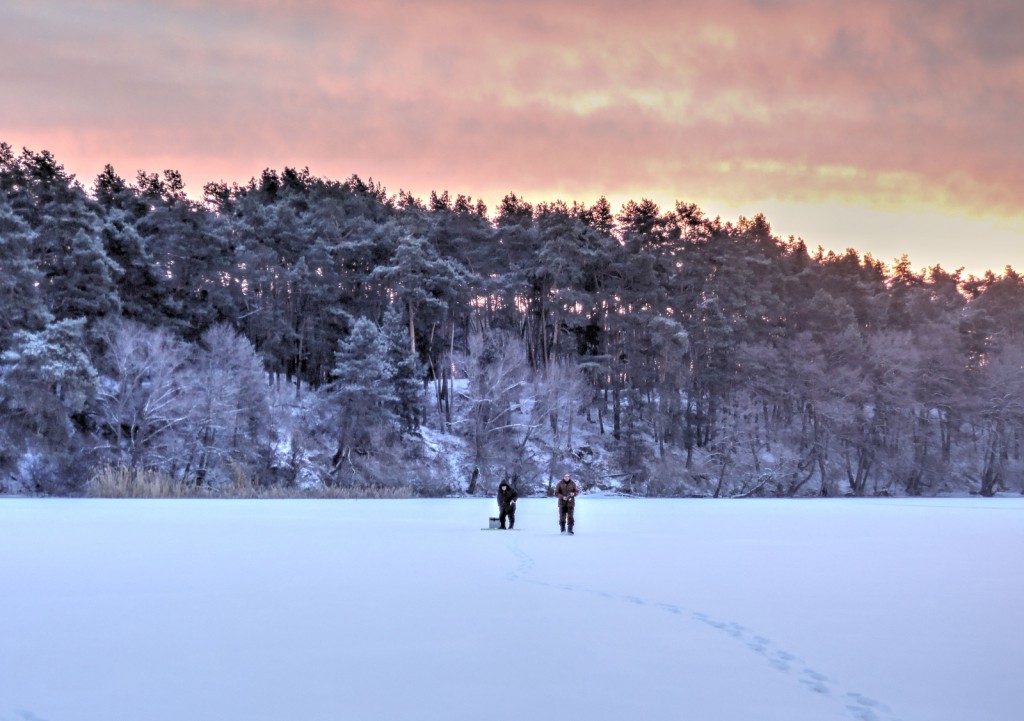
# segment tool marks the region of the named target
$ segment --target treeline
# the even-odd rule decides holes
[[[433,193],[427,201],[353,177],[341,183],[292,169],[265,172],[245,185],[207,184],[202,202],[189,199],[176,171],[122,178],[108,165],[86,190],[48,153],[0,148],[0,487],[52,493],[80,493],[101,468],[156,472],[176,482],[217,486],[241,477],[260,486],[405,485],[427,495],[488,488],[508,476],[529,490],[570,466],[588,466],[592,482],[648,495],[864,495],[1020,491],[1024,390],[1024,283],[1012,269],[978,278],[936,267],[917,273],[904,258],[891,268],[870,256],[809,250],[801,240],[776,238],[763,215],[731,223],[706,217],[693,203],[663,209],[645,199],[614,210],[603,199],[591,206],[559,201],[532,205],[511,194],[493,211],[467,197]],[[447,438],[460,450],[455,460],[429,452]]]

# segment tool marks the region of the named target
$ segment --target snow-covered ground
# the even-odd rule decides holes
[[[490,500],[292,501],[141,501],[0,499],[0,721],[339,721],[343,719],[493,719],[753,721],[819,721],[834,719],[925,721],[1019,721],[1024,705],[1024,573],[1024,499],[695,501],[581,498],[576,536],[560,536],[552,499],[523,499],[515,532],[481,531],[494,509]]]

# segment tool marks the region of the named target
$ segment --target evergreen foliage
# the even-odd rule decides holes
[[[614,211],[604,198],[590,207],[556,201],[533,205],[509,193],[490,216],[480,201],[435,191],[427,202],[354,176],[342,182],[316,177],[304,170],[265,171],[245,185],[208,184],[201,202],[189,199],[178,172],[141,173],[129,184],[107,165],[87,192],[50,154],[0,146],[0,487],[22,491],[79,492],[100,468],[123,467],[129,479],[148,471],[193,487],[234,483],[240,473],[258,485],[411,486],[423,494],[488,489],[503,477],[539,489],[567,468],[581,468],[590,482],[640,494],[729,496],[753,495],[919,494],[1020,491],[1024,418],[1024,279],[1011,268],[978,278],[938,267],[915,271],[904,256],[891,266],[851,249],[839,254],[775,236],[763,215],[726,223],[685,202],[666,210],[643,198]]]

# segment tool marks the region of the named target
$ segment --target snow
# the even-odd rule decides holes
[[[1020,718],[1024,641],[1020,623],[1024,584],[1018,561],[1024,538],[1024,499],[648,500],[585,496],[578,501],[576,536],[559,535],[553,499],[521,499],[515,532],[481,531],[496,508],[490,499],[277,501],[0,499],[0,721],[172,721],[392,719],[621,719],[719,721],[1015,721]]]

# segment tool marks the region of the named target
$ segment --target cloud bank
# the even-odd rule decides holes
[[[642,0],[635,2],[380,1],[376,2],[166,0],[144,4],[121,0],[44,0],[7,3],[0,9],[1,140],[52,151],[87,184],[107,161],[128,177],[138,170],[180,169],[193,189],[210,180],[244,181],[266,167],[303,166],[328,177],[372,176],[393,190],[451,189],[495,202],[509,190],[541,198],[648,197],[716,202],[729,207],[777,204],[858,206],[874,212],[943,213],[1020,224],[1024,191],[1024,148],[1019,127],[1024,97],[1024,5],[1013,0],[860,2],[783,0],[727,0],[715,4]]]

